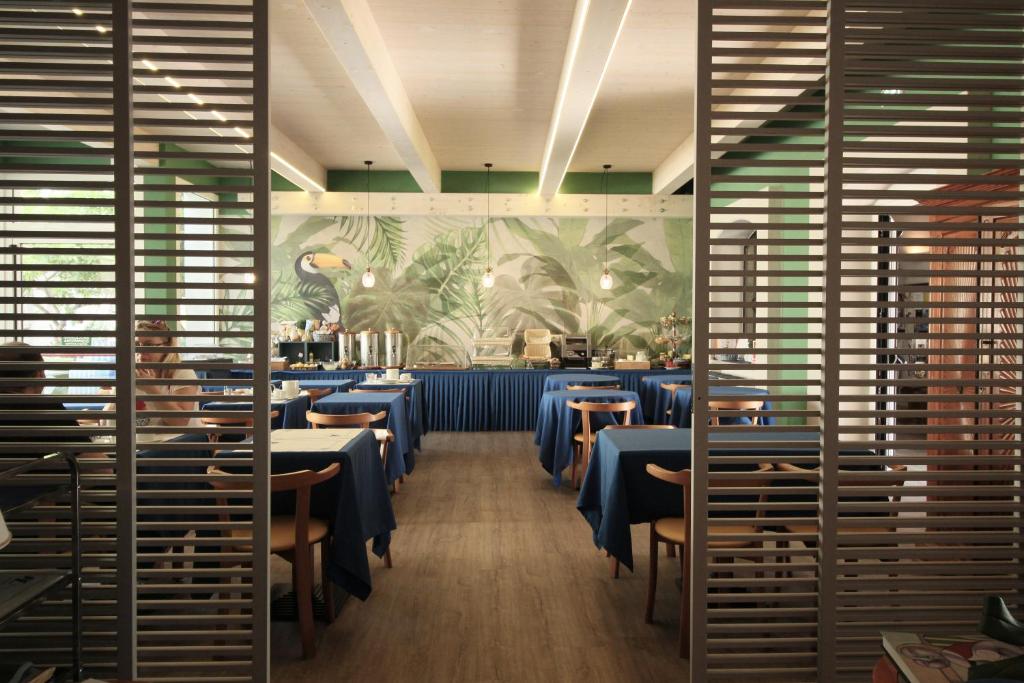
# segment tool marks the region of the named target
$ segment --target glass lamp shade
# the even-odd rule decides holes
[[[363,286],[367,288],[372,288],[375,284],[375,277],[370,267],[367,267],[366,271],[363,274],[361,280]]]
[[[603,273],[600,279],[600,285],[601,289],[606,290],[611,290],[614,284],[613,279],[607,267],[603,272]]]
[[[488,288],[492,288],[495,283],[495,277],[492,270],[488,265],[482,278],[482,283],[483,287]]]

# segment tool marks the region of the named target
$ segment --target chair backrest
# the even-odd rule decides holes
[[[584,453],[588,453],[593,444],[593,430],[591,424],[591,413],[607,413],[620,414],[620,424],[627,425],[631,424],[632,411],[636,408],[636,402],[632,400],[610,403],[568,400],[567,404],[570,409],[581,411],[582,423],[582,432],[584,440]]]
[[[749,400],[709,400],[707,404],[710,412],[710,424],[715,425],[720,425],[720,417],[717,411],[729,410],[734,411],[761,411],[765,403],[763,399],[751,399]],[[752,426],[758,424],[761,418],[755,412],[750,417]]]
[[[680,389],[689,389],[691,385],[679,383],[660,383],[660,389],[670,392],[670,398],[666,412],[666,414],[671,412],[675,397],[676,392]]]
[[[905,486],[906,477],[899,475],[908,473],[907,466],[903,464],[891,464],[880,462],[881,470],[839,470],[838,488],[851,488],[884,487],[893,488]],[[790,474],[795,478],[801,478],[816,483],[820,474],[820,467],[806,468],[786,462],[780,462],[775,465],[776,470]],[[895,473],[897,476],[881,479],[877,476],[880,471]],[[890,494],[894,502],[900,502],[901,494]],[[871,493],[866,493],[864,497],[870,497]]]
[[[729,487],[752,488],[757,488],[769,486],[771,473],[773,469],[772,465],[763,463],[755,470],[747,472],[730,472],[728,477],[717,478],[713,475],[708,481],[709,488],[725,488]],[[684,496],[683,507],[683,517],[687,517],[687,510],[690,503],[691,481],[691,470],[687,469],[676,471],[668,470],[652,463],[647,463],[646,468],[647,473],[656,478],[682,487]],[[763,511],[758,510],[757,516],[762,516]],[[764,502],[765,496],[761,495],[760,502]]]
[[[567,385],[565,390],[574,391],[601,389],[614,390],[621,390],[621,385],[615,384],[611,385]]]
[[[322,427],[350,427],[369,428],[370,424],[386,419],[388,411],[381,411],[377,413],[364,412],[351,414],[329,414],[307,411],[306,416],[308,422],[316,429]]]
[[[294,543],[296,550],[308,546],[311,491],[312,487],[329,480],[338,475],[341,469],[340,463],[336,462],[319,471],[305,470],[271,475],[271,492],[295,491],[295,536]],[[252,490],[251,475],[230,474],[211,464],[207,470],[207,474],[213,477],[210,481],[211,486],[218,490]],[[219,499],[220,504],[227,504],[227,499]]]
[[[328,388],[312,388],[307,390],[307,394],[308,394],[311,405],[320,399],[327,395],[331,393],[332,390]]]

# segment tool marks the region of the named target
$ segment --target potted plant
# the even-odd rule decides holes
[[[681,345],[690,338],[689,332],[681,331],[690,327],[691,321],[689,317],[678,315],[675,310],[660,318],[661,334],[653,340],[659,344],[664,344],[668,347],[666,352],[662,354],[666,368],[674,368],[680,366],[681,352]]]

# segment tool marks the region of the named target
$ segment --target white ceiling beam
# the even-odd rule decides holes
[[[576,8],[562,70],[554,109],[546,141],[540,174],[539,192],[544,197],[553,197],[563,181],[589,116],[631,5],[631,0],[577,0]]]
[[[286,179],[307,192],[321,193],[326,191],[326,170],[323,166],[277,128],[271,125],[269,138],[270,144],[271,169]]]
[[[305,0],[305,4],[351,81],[423,192],[428,193],[441,192],[441,171],[385,45],[379,29],[365,0]]]
[[[695,161],[695,134],[691,133],[682,144],[673,151],[659,166],[654,169],[652,176],[652,193],[657,194],[671,194],[677,189],[693,178]]]

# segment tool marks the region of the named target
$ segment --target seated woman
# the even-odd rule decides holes
[[[136,374],[138,380],[199,380],[193,369],[172,366],[182,361],[178,352],[147,349],[143,347],[175,347],[178,343],[165,322],[158,321],[138,321],[136,325],[136,345],[142,349],[137,351],[137,362],[141,364],[160,363],[164,367],[156,368],[138,367]],[[199,393],[199,384],[183,384],[138,382],[136,388],[140,409],[156,411],[179,411],[183,413],[194,412],[199,408],[196,400],[184,398],[176,399],[172,397]],[[153,417],[148,421],[148,426],[201,426],[197,418],[184,414],[179,417]],[[177,434],[162,434],[155,438],[162,440],[173,438]]]

